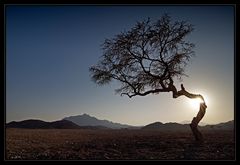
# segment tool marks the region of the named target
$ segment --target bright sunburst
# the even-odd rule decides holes
[[[194,110],[199,110],[200,103],[203,103],[203,100],[199,98],[195,98],[197,99],[189,99],[189,102],[191,106]],[[205,101],[206,101],[206,100],[205,99]]]

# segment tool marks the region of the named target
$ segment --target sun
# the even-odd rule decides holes
[[[205,101],[205,102],[208,107],[212,105],[209,105],[213,102],[211,101],[213,100],[209,101],[209,93],[208,93],[203,90],[198,90],[200,91],[194,91],[195,93],[199,93],[203,96],[204,100],[204,101],[200,98],[190,99],[191,98],[186,99],[188,100],[189,107],[190,105],[191,110],[198,111],[200,107],[200,103],[203,103]]]
[[[189,103],[192,108],[194,108],[194,110],[199,110],[200,104],[201,103],[205,102],[201,99],[199,98],[195,98],[197,99],[189,99]]]

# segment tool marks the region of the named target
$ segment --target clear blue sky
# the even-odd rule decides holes
[[[187,39],[196,44],[195,51],[196,55],[187,67],[186,72],[190,77],[183,77],[183,84],[188,91],[203,94],[207,99],[208,108],[205,116],[202,121],[210,124],[228,121],[234,119],[234,6],[53,6],[33,5],[28,6],[20,5],[7,5],[6,10],[6,108],[6,121],[17,121],[31,118],[49,121],[62,119],[67,116],[87,113],[100,119],[106,119],[122,123],[134,125],[145,125],[156,121],[167,122],[179,122],[192,119],[199,109],[191,107],[188,98],[182,97],[173,100],[171,93],[163,93],[141,97],[129,98],[125,96],[115,95],[114,90],[119,84],[115,82],[110,85],[98,86],[90,80],[89,67],[96,64],[102,54],[100,46],[106,38],[110,38],[119,33],[132,27],[135,23],[149,17],[155,20],[161,17],[163,13],[169,13],[174,20],[187,20],[194,25],[195,29]],[[179,89],[179,83],[175,83]]]

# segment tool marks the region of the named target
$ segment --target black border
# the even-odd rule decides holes
[[[13,4],[22,5],[105,5],[138,5],[201,5],[233,5],[235,9],[235,13],[234,38],[235,42],[234,43],[234,53],[235,51],[234,60],[234,94],[234,112],[235,132],[235,136],[236,144],[235,151],[236,159],[226,163],[235,163],[239,160],[237,156],[239,156],[237,154],[239,150],[237,144],[238,144],[237,139],[238,141],[237,134],[237,115],[239,114],[237,111],[237,104],[240,102],[237,102],[237,93],[239,89],[237,87],[237,80],[239,76],[238,74],[237,76],[238,65],[237,61],[238,57],[237,56],[238,52],[237,47],[237,35],[239,34],[237,31],[237,24],[238,26],[237,17],[237,9],[239,9],[239,5],[236,1],[232,0],[219,0],[217,4],[213,2],[212,3],[208,0],[207,3],[202,3],[205,1],[201,1],[201,3],[195,4],[189,3],[189,2],[185,0],[181,1],[181,4],[177,2],[175,4],[171,4],[168,0],[161,0],[161,4],[154,3],[150,4],[141,3],[139,4],[130,3],[130,4],[126,3],[122,3],[125,1],[120,1],[120,3],[116,3],[116,0],[114,3],[116,4],[110,3],[102,3],[98,0],[86,2],[85,3],[80,1],[81,3],[75,0],[70,0],[66,2],[61,2],[61,0],[54,3],[52,0],[45,0],[39,1],[39,0],[28,2],[30,1],[26,0],[20,2],[17,0],[2,0],[0,1],[1,7],[1,16],[3,24],[3,29],[4,29],[3,33],[1,33],[3,40],[2,51],[3,49],[3,65],[2,63],[4,74],[3,72],[4,78],[4,83],[3,81],[4,86],[3,93],[4,94],[3,99],[4,111],[1,112],[5,113],[2,116],[3,125],[2,130],[4,130],[3,147],[2,146],[3,152],[2,156],[4,161],[11,161],[12,163],[12,160],[6,160],[5,157],[5,142],[6,136],[5,132],[6,114],[6,64],[5,35],[5,10],[7,5],[15,5]],[[27,162],[24,160],[20,161],[26,163],[33,161],[31,159]],[[184,161],[184,165],[186,163],[192,163],[193,160],[189,162]],[[220,161],[220,162],[217,160],[215,161],[219,163],[225,161]],[[152,2],[148,0],[148,3]],[[100,161],[98,160],[92,160],[95,161]],[[13,162],[19,162],[17,161],[13,160],[15,161]],[[42,161],[40,160],[35,160],[38,161]],[[81,159],[80,162],[82,161]],[[115,160],[118,161],[120,160]]]

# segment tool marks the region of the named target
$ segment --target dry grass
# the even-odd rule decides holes
[[[21,159],[28,160],[79,160],[86,159],[95,160],[110,159],[117,160],[134,159],[147,160],[151,159],[158,160],[220,160],[235,160],[235,149],[234,136],[233,132],[226,131],[222,132],[218,131],[212,132],[202,132],[205,138],[205,142],[201,144],[196,143],[193,138],[191,132],[181,132],[177,133],[171,132],[145,131],[141,130],[98,130],[50,129],[10,129],[6,129],[6,159],[9,160]]]

